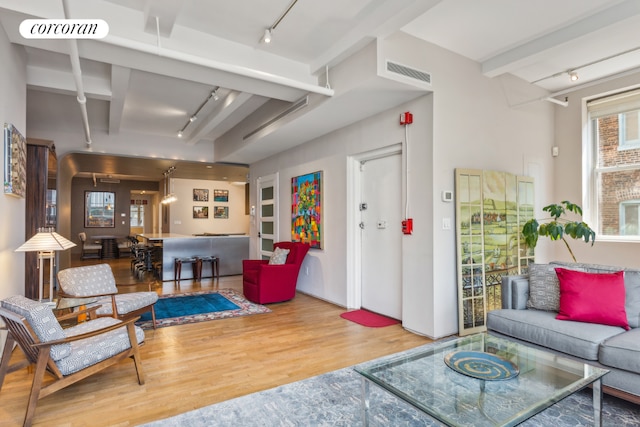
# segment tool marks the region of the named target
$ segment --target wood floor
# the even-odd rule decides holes
[[[398,325],[381,328],[367,328],[340,318],[343,308],[309,296],[299,293],[292,301],[268,305],[273,313],[163,328],[146,331],[146,342],[140,350],[147,382],[141,386],[137,383],[133,362],[128,360],[40,400],[37,406],[34,426],[130,426],[160,419],[236,397],[296,381],[428,343],[429,339],[410,333]],[[29,370],[25,369],[8,375],[0,393],[0,426],[16,426],[22,424],[32,377]],[[204,279],[199,284],[183,279],[178,287],[175,282],[156,282],[154,286],[159,295],[197,290],[232,288],[241,292],[241,276],[230,276],[218,280]],[[110,260],[118,283],[136,283],[129,271],[129,260]],[[13,362],[23,357],[17,349],[12,356]]]

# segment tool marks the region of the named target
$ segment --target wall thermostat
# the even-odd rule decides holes
[[[443,203],[444,202],[452,202],[453,198],[453,192],[449,190],[443,190],[441,193]]]

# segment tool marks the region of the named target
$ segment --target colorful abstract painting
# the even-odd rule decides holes
[[[313,248],[322,248],[322,171],[315,172],[292,178],[292,234],[291,238],[293,242],[301,242],[308,243]]]

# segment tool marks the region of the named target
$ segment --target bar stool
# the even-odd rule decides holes
[[[211,263],[212,278],[216,278],[215,277],[219,278],[219,258],[215,256],[203,256],[201,257],[196,257],[197,259],[196,266],[197,270],[197,274],[198,280],[202,280],[202,269],[204,263]]]
[[[181,276],[182,264],[192,264],[193,278],[195,280],[199,280],[198,275],[198,270],[199,258],[195,257],[182,257],[178,258],[175,258],[174,265],[174,280],[179,281],[181,280]]]

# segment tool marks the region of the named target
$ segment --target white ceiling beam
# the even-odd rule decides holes
[[[183,3],[182,1],[168,0],[147,0],[145,5],[144,14],[144,18],[145,24],[144,31],[151,34],[157,34],[159,32],[162,37],[168,37],[171,35],[175,22]]]
[[[358,24],[327,51],[310,64],[311,74],[322,72],[325,66],[333,66],[362,48],[377,37],[386,37],[404,26],[442,1],[443,0],[388,0],[381,2],[374,2],[369,7],[365,8],[362,15],[357,20]]]
[[[27,66],[27,85],[33,88],[36,88],[53,93],[58,93],[76,96],[77,91],[72,72],[51,69],[33,66]],[[108,83],[105,79],[98,77],[85,75],[83,78],[84,91],[87,98],[102,100],[109,100],[112,94]]]
[[[130,68],[113,65],[111,71],[111,88],[112,96],[110,101],[109,114],[109,134],[118,134],[120,130],[126,97],[128,89],[131,72]]]
[[[614,6],[596,13],[557,30],[523,44],[486,60],[482,62],[482,73],[488,77],[495,77],[521,68],[534,62],[553,49],[587,35],[634,16],[640,14],[640,1],[634,0],[627,0]]]
[[[224,131],[218,127],[225,121],[230,118],[233,113],[254,97],[252,94],[233,91],[222,100],[220,100],[210,115],[200,122],[199,126],[194,132],[190,134],[188,140],[184,141],[189,145],[194,145],[201,141],[203,137],[208,136],[215,128],[220,135]],[[265,103],[269,98],[264,98]]]

